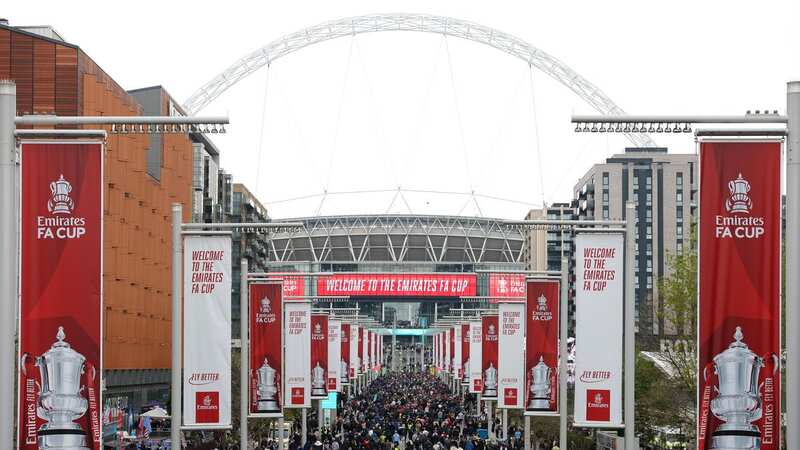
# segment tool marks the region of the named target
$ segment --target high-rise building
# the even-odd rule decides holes
[[[524,245],[522,250],[523,254],[522,258],[526,263],[526,269],[530,271],[543,271],[547,270],[547,261],[548,247],[545,230],[530,229],[526,231]],[[545,209],[531,209],[526,215],[525,220],[540,220],[545,218]]]
[[[268,255],[267,248],[268,242],[267,235],[262,232],[234,230],[232,237],[232,280],[236,280],[232,284],[232,334],[234,338],[239,337],[241,324],[240,301],[240,285],[239,281],[241,274],[241,260],[246,259],[248,263],[248,273],[262,273],[267,271],[265,263]],[[230,212],[227,216],[226,222],[237,223],[263,223],[269,220],[267,210],[253,194],[243,184],[235,183],[232,186],[232,203]],[[223,180],[221,184],[228,182]]]
[[[658,348],[660,339],[673,339],[681,335],[683,330],[676,330],[674,325],[664,320],[664,304],[658,293],[658,279],[668,273],[668,255],[680,252],[689,245],[691,225],[697,213],[697,156],[693,154],[669,154],[666,148],[627,148],[623,154],[617,154],[609,158],[603,163],[594,165],[579,181],[574,188],[576,212],[579,218],[602,220],[607,219],[625,219],[625,205],[628,200],[634,201],[636,206],[635,269],[636,320],[639,344],[645,348]]]

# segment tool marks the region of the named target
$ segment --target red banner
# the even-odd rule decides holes
[[[327,388],[328,360],[328,341],[327,337],[328,327],[328,318],[327,314],[311,314],[311,399],[318,399],[327,398],[328,392]]]
[[[497,398],[498,376],[498,316],[484,316],[482,319],[482,386],[483,388],[482,395],[484,399]]]
[[[528,280],[527,285],[526,366],[526,375],[525,408],[528,415],[549,415],[558,414],[558,371],[559,313],[559,301],[560,283],[556,280]]]
[[[342,323],[341,328],[341,358],[344,363],[340,377],[342,385],[348,385],[350,376],[352,372],[351,366],[350,351],[351,325],[346,323]]]
[[[100,407],[102,300],[102,230],[103,145],[99,143],[54,143],[23,143],[21,147],[21,266],[19,400],[18,447],[27,450],[38,450],[40,444],[50,447],[86,447],[93,450],[101,449]]]
[[[250,380],[250,402],[249,409],[250,415],[281,417],[282,413],[282,406],[283,342],[282,335],[283,319],[282,296],[283,287],[281,282],[261,282],[250,284],[249,292]]]
[[[700,144],[699,287],[698,448],[704,450],[712,448],[758,448],[771,450],[780,448],[780,370],[781,179],[781,144],[777,142],[706,142]]]
[[[358,369],[357,374],[362,374],[365,370],[365,359],[364,346],[366,329],[363,326],[358,328],[358,342],[357,349],[359,365]]]
[[[322,275],[317,278],[317,295],[324,296],[367,296],[400,297],[410,296],[417,297],[443,297],[476,296],[476,274],[413,274],[379,273],[372,274],[358,273],[339,273],[331,275]]]
[[[461,368],[462,380],[468,385],[469,370],[470,348],[470,336],[469,329],[470,327],[468,323],[461,324]]]
[[[268,277],[283,280],[283,300],[290,300],[295,299],[300,300],[300,298],[305,296],[305,275],[302,275],[290,273],[268,273]]]
[[[489,273],[489,296],[493,298],[491,303],[496,303],[499,298],[507,299],[512,298],[517,298],[523,301],[526,295],[526,279],[525,274],[507,273]]]

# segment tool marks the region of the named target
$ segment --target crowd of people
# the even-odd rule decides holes
[[[487,418],[484,412],[478,416],[474,396],[455,395],[448,385],[437,377],[421,371],[390,372],[377,377],[357,395],[352,395],[344,402],[332,426],[319,428],[313,420],[309,424],[310,433],[304,446],[299,430],[290,439],[288,450],[486,450],[521,449],[523,445],[520,427],[510,426],[507,439],[495,440],[481,439],[479,431],[487,429]],[[493,418],[494,429],[498,431],[500,424],[499,419]]]

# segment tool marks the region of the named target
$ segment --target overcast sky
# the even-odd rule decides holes
[[[434,34],[385,32],[336,39],[291,53],[232,87],[199,114],[230,114],[231,124],[226,135],[212,137],[222,150],[222,166],[256,193],[275,218],[324,214],[403,213],[480,215],[520,219],[532,206],[569,200],[576,180],[592,165],[630,144],[620,135],[574,134],[569,114],[595,112],[567,88],[518,59],[482,44]],[[5,4],[1,13],[14,25],[52,25],[70,42],[78,45],[126,89],[162,84],[181,104],[198,88],[245,55],[285,35],[319,23],[352,16],[396,12],[437,14],[472,21],[507,32],[558,58],[602,90],[630,114],[740,114],[749,109],[785,110],[785,82],[800,75],[800,1],[673,1],[510,2],[506,1],[315,1],[265,2],[141,1],[134,5],[107,1],[12,1]],[[695,152],[692,135],[652,137],[675,153]],[[412,191],[476,192],[477,203],[468,195],[410,192],[396,196],[397,187]],[[384,192],[365,194],[339,194],[367,190]],[[281,201],[309,195],[305,200]]]

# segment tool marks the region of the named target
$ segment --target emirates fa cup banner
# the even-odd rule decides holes
[[[311,400],[327,398],[328,394],[327,386],[328,382],[328,314],[311,314],[311,368],[310,372],[311,380]]]
[[[379,364],[378,359],[378,347],[377,343],[378,341],[378,334],[372,331],[371,345],[372,349],[371,350],[371,359],[372,367],[373,371],[377,371],[377,369]]]
[[[499,341],[498,328],[498,316],[494,315],[482,317],[482,397],[485,399],[496,399],[498,395],[498,345]]]
[[[361,337],[360,339],[361,334],[359,325],[355,324],[351,324],[350,327],[351,331],[350,336],[350,352],[349,375],[350,379],[354,379],[360,374],[361,348],[360,343]]]
[[[362,328],[362,338],[361,342],[362,352],[363,357],[362,360],[362,372],[366,374],[369,370],[370,364],[370,356],[369,341],[370,331],[365,328]]]
[[[217,427],[226,427],[231,425],[231,244],[231,236],[190,235],[184,237],[183,328],[183,409],[184,425],[192,427],[212,426]]]
[[[462,372],[463,368],[461,357],[461,332],[462,332],[460,323],[453,328],[451,334],[453,337],[454,342],[453,351],[453,376],[460,380],[463,376]]]
[[[444,349],[444,369],[446,373],[452,373],[451,364],[452,366],[452,350],[453,346],[452,335],[452,328],[445,329],[443,345]]]
[[[21,207],[20,236],[21,240],[19,350],[19,396],[18,449],[38,450],[39,446],[81,448],[95,450],[101,449],[101,392],[100,388],[102,344],[102,223],[103,147],[102,143],[24,142],[21,146]],[[6,259],[15,260],[15,255],[2,255]],[[2,330],[11,334],[15,330]]]
[[[483,384],[482,349],[483,344],[482,337],[482,321],[471,321],[469,324],[469,335],[470,339],[469,350],[469,393],[481,394],[483,390]]]
[[[520,358],[520,354],[525,344],[525,303],[517,301],[513,302],[500,301],[498,308],[499,335],[498,344],[498,408],[523,409],[523,394],[525,373],[524,358]]]
[[[349,381],[351,376],[351,354],[350,350],[351,344],[351,324],[342,323],[340,333],[341,349],[340,351],[341,359],[340,380],[339,387],[349,385]]]
[[[283,310],[282,305],[283,287],[280,281],[269,281],[249,284],[249,291],[249,329],[250,343],[249,360],[250,364],[249,371],[249,414],[253,417],[282,417],[283,394],[282,390],[283,370]]]
[[[329,391],[334,392],[341,391],[340,387],[342,374],[347,373],[341,371],[344,362],[341,356],[341,331],[342,323],[338,320],[328,319],[328,364],[327,387]]]
[[[622,234],[596,233],[581,233],[576,236],[576,343],[578,350],[576,355],[575,408],[575,422],[577,426],[594,427],[617,427],[622,425],[622,375],[623,325],[623,238]]]
[[[469,323],[465,323],[461,325],[461,343],[459,343],[461,355],[460,363],[461,371],[461,379],[463,384],[469,384],[470,362],[470,327]]]
[[[781,144],[777,142],[733,142],[707,141],[700,144],[699,288],[698,379],[698,448],[702,450],[722,448],[758,448],[769,450],[780,448],[780,356],[781,196]]]
[[[559,415],[558,399],[559,305],[560,282],[556,280],[529,280],[527,286],[526,330],[525,383],[526,388],[524,396],[526,415],[536,416]]]
[[[306,301],[291,301],[284,304],[284,316],[286,324],[284,331],[285,353],[290,356],[284,360],[284,408],[310,408],[311,384],[311,304]]]
[[[439,355],[439,334],[438,332],[433,335],[433,361],[437,375],[441,369]]]

